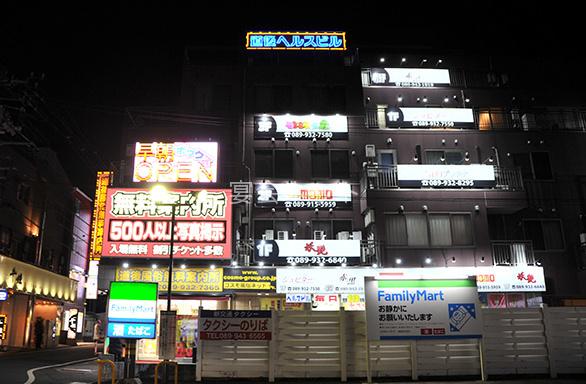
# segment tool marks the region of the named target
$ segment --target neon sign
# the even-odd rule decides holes
[[[104,230],[105,209],[106,201],[106,195],[112,173],[108,171],[103,172],[98,172],[96,183],[96,191],[93,210],[92,230],[91,234],[90,253],[90,260],[99,260],[102,253],[102,245]]]
[[[346,50],[346,45],[345,32],[248,32],[246,36],[246,49],[249,50]]]
[[[183,182],[202,183],[217,182],[217,174],[218,142],[202,142],[144,143],[136,142],[133,178],[133,182]]]
[[[346,116],[338,115],[292,115],[288,114],[284,115],[270,115],[264,114],[254,116],[254,139],[261,139],[282,138],[303,140],[304,139],[348,139],[348,124]]]

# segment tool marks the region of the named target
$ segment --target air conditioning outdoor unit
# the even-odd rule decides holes
[[[321,240],[325,239],[326,233],[325,235],[325,231],[314,231],[314,240]]]
[[[340,240],[349,240],[350,238],[350,233],[347,231],[337,232],[337,239]]]
[[[274,230],[265,230],[264,240],[274,240]]]
[[[277,234],[277,240],[288,240],[288,231],[278,231]]]
[[[362,240],[362,231],[353,231],[352,234],[352,239],[355,240]]]
[[[373,144],[368,144],[366,145],[365,146],[365,154],[366,158],[375,158],[376,156],[376,152],[375,145]]]

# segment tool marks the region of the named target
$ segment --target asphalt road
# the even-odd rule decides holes
[[[85,344],[77,346],[61,346],[57,348],[34,351],[6,352],[0,352],[0,383],[13,384],[22,384],[28,381],[27,371],[34,368],[56,365],[85,359],[94,358],[94,351],[93,344]],[[35,379],[34,384],[50,384],[91,383],[97,381],[96,372],[96,362],[92,362],[38,370],[34,372]]]

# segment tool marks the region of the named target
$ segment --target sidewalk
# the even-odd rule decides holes
[[[93,342],[77,342],[77,345],[58,344],[54,347],[37,349],[36,348],[20,347],[2,346],[0,349],[0,358],[17,354],[29,352],[41,352],[45,351],[58,350],[72,348],[89,346],[89,345],[93,346]],[[99,349],[101,345],[103,350],[103,344],[99,344]],[[3,349],[6,348],[6,350]]]

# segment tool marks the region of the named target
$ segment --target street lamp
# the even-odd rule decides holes
[[[151,190],[151,197],[156,206],[169,206],[172,208],[170,225],[171,229],[169,248],[169,254],[168,277],[167,281],[168,285],[167,290],[167,311],[171,311],[171,297],[172,283],[173,261],[174,236],[176,207],[181,204],[177,203],[169,202],[170,195],[165,187],[161,185],[155,185]]]
[[[192,203],[183,203],[174,200],[168,190],[162,185],[155,185],[150,192],[152,200],[156,206],[167,206],[171,207],[170,235],[169,250],[169,256],[167,298],[167,311],[171,311],[171,296],[172,284],[173,262],[175,224],[176,212],[176,208],[182,206],[190,206]],[[197,193],[197,201],[205,200],[207,195],[207,191],[202,190]]]

